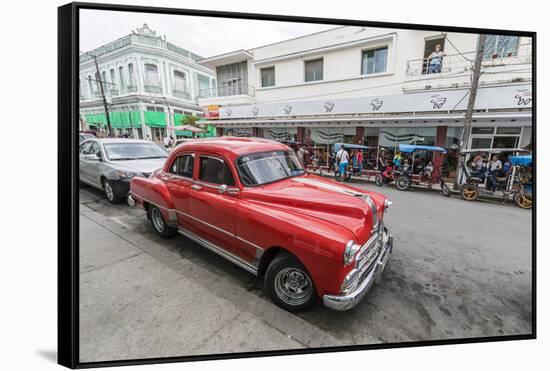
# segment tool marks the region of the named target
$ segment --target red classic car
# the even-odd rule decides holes
[[[383,222],[384,215],[391,203],[384,195],[354,188],[305,172],[291,149],[283,144],[266,139],[250,138],[221,137],[182,143],[171,153],[163,168],[156,171],[148,178],[138,177],[132,179],[129,202],[144,208],[156,232],[165,238],[179,233],[227,259],[255,275],[264,275],[265,288],[274,303],[290,311],[300,311],[312,306],[321,297],[326,307],[338,310],[347,310],[356,305],[379,277],[392,251],[393,240]]]

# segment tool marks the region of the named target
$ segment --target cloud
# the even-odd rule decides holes
[[[156,14],[116,11],[88,10],[81,10],[80,19],[80,51],[88,51],[130,34],[132,30],[147,23],[150,29],[155,30],[158,35],[166,35],[167,40],[204,57],[221,54],[240,49],[248,49],[337,27],[334,25],[310,24],[303,23],[236,19],[193,16]]]

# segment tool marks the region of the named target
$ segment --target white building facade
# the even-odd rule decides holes
[[[136,138],[148,138],[159,142],[166,135],[178,135],[172,127],[180,125],[186,115],[203,115],[197,103],[198,94],[201,89],[215,89],[216,83],[213,71],[197,63],[201,57],[179,46],[167,41],[165,37],[159,36],[145,24],[130,34],[80,56],[80,130],[93,131],[100,135],[105,133],[107,122],[99,82],[101,80],[108,105],[111,128],[116,136],[126,135]],[[93,57],[97,58],[99,74]]]
[[[353,143],[394,150],[399,143],[412,143],[456,148],[462,132],[478,35],[472,34],[345,26],[249,50],[242,50],[201,60],[200,64],[216,71],[217,87],[199,91],[199,105],[218,109],[218,115],[210,120],[224,135],[260,136],[280,140],[292,140],[326,149],[334,142]],[[481,79],[476,101],[473,128],[469,148],[525,147],[531,143],[532,123],[531,119],[532,91],[531,39],[527,37],[487,35]],[[439,66],[435,66],[430,55],[439,44],[445,54]]]

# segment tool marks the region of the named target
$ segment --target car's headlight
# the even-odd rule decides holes
[[[122,170],[116,170],[116,173],[117,177],[122,178],[132,178],[138,175],[138,173],[130,171]]]
[[[354,261],[355,255],[358,253],[362,246],[358,244],[355,241],[351,240],[346,244],[346,246],[344,251],[344,255],[343,260],[345,266],[349,265],[350,264]]]
[[[389,199],[385,199],[384,204],[384,212],[388,211],[389,207],[393,204],[392,203]]]

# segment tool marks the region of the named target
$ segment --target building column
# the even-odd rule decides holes
[[[304,143],[306,139],[306,131],[304,127],[298,127],[297,130],[297,136],[296,141],[300,143]]]
[[[359,144],[361,145],[363,144],[365,128],[361,126],[362,127],[356,127],[356,131],[355,138],[354,140],[355,144]]]
[[[223,131],[221,127],[216,127],[216,136],[221,136],[223,135]]]
[[[435,146],[441,147],[445,148],[446,146],[447,126],[438,126],[436,131]],[[443,161],[443,154],[439,152],[434,152],[433,165],[433,169],[437,169],[441,168]],[[435,181],[435,171],[432,180]]]

